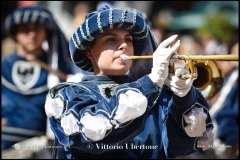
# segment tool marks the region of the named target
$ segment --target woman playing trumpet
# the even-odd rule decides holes
[[[180,40],[169,47],[176,39],[176,35],[169,38],[162,42],[157,49],[149,27],[139,11],[131,9],[123,9],[104,7],[97,11],[88,14],[85,19],[84,23],[80,25],[70,40],[70,51],[72,58],[76,65],[82,69],[94,72],[94,76],[88,76],[78,83],[63,83],[56,86],[51,90],[52,99],[47,100],[45,107],[46,112],[50,120],[51,127],[55,135],[56,144],[55,157],[60,158],[107,158],[111,157],[126,158],[173,158],[189,154],[197,150],[205,150],[211,146],[212,142],[212,131],[213,126],[208,111],[208,105],[200,91],[192,86],[194,79],[183,80],[178,77],[186,71],[183,69],[176,70],[175,75],[170,75],[168,69],[170,58],[177,50],[180,45]],[[123,61],[120,57],[123,53],[132,56],[134,52],[143,55],[146,49],[154,51],[151,71],[143,76],[139,76],[134,80],[130,79],[135,71],[131,70],[136,64],[131,61]],[[138,68],[139,72],[143,70]]]

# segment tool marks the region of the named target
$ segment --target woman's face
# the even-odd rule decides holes
[[[41,46],[43,42],[46,38],[46,32],[44,27],[39,25],[28,24],[30,25],[25,25],[19,26],[18,31],[17,29],[16,40],[18,45],[21,49],[22,50],[27,53],[31,53],[38,52],[40,51],[42,46]]]
[[[134,54],[133,42],[133,38],[131,34],[127,31],[123,30],[115,29],[103,33],[100,37],[96,39],[96,42],[94,46],[87,51],[87,55],[88,57],[91,61],[93,65],[94,69],[94,74],[97,75],[124,75],[130,68],[132,64],[131,60],[123,62],[119,57],[120,55],[125,54],[131,56]]]

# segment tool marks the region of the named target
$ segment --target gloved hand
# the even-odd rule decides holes
[[[197,76],[192,79],[191,78],[185,79],[180,78],[182,74],[183,75],[189,73],[186,69],[182,68],[178,68],[177,70],[176,68],[175,75],[170,73],[168,77],[165,82],[165,83],[174,93],[176,95],[180,97],[184,97],[190,90],[192,86],[193,82],[197,77]]]
[[[177,37],[177,35],[174,35],[167,39],[162,42],[157,49],[153,54],[153,65],[151,73],[149,75],[150,79],[154,82],[153,83],[160,87],[162,87],[168,75],[169,70],[168,68],[170,59],[180,46],[180,40],[179,40],[171,47],[168,45],[172,44]]]
[[[93,141],[97,141],[102,140],[105,136],[108,129],[109,131],[112,127],[112,124],[110,122],[107,118],[100,114],[99,114],[95,116],[90,115],[89,113],[85,113],[85,115],[80,119],[80,123],[81,123],[83,127],[82,126],[82,131],[86,137],[92,140]]]
[[[119,103],[117,107],[117,110],[113,119],[117,121],[117,122],[121,124],[134,119],[142,115],[146,111],[147,105],[147,99],[145,96],[138,92],[131,90],[129,90],[125,93],[121,93],[119,96]]]

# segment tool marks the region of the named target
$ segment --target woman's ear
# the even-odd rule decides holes
[[[91,60],[93,56],[92,57],[92,53],[91,50],[87,49],[89,50],[86,50],[86,56]]]

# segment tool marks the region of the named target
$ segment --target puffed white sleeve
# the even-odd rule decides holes
[[[45,112],[48,118],[49,117],[53,117],[57,119],[59,119],[61,117],[64,107],[64,99],[63,101],[60,97],[52,98],[51,98],[49,94],[48,94],[46,98],[45,107]]]
[[[127,122],[136,118],[142,115],[143,115],[146,110],[148,101],[147,99],[140,91],[136,90],[129,90],[124,93],[121,93],[118,98],[119,98],[117,108],[114,119],[115,120],[121,124]]]
[[[212,128],[210,128],[206,130],[205,131],[203,134],[203,136],[202,136],[197,139],[197,147],[202,149],[204,151],[210,148],[213,144],[213,135],[214,137],[212,130]]]
[[[184,129],[189,137],[198,137],[202,136],[206,129],[206,122],[207,116],[205,112],[204,114],[203,108],[198,108],[196,107],[192,109],[191,112],[186,115],[184,115],[184,119],[187,124],[185,128]]]
[[[105,136],[108,130],[109,130],[113,127],[112,126],[109,120],[104,116],[100,114],[93,116],[86,112],[82,118],[81,117],[80,123],[81,123],[83,127],[82,126],[82,131],[87,138],[93,141],[97,141],[102,140]]]

